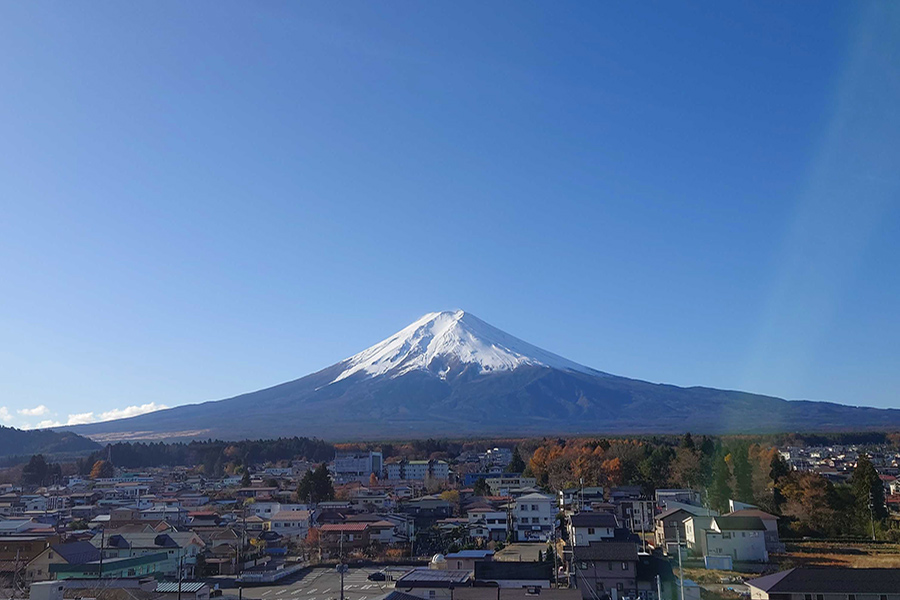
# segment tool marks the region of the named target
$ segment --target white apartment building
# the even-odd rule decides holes
[[[515,500],[514,523],[516,541],[523,542],[535,542],[548,541],[552,538],[556,516],[556,504],[553,497],[538,493],[532,493],[521,496]]]
[[[399,480],[420,480],[424,481],[427,478],[439,480],[447,480],[449,477],[449,465],[446,461],[440,460],[411,460],[391,463],[385,465],[385,472],[388,480],[398,481]]]

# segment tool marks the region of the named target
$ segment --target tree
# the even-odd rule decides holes
[[[699,486],[702,480],[702,472],[701,459],[695,452],[685,448],[679,448],[676,452],[674,460],[671,467],[671,478],[674,483],[679,486],[690,489]]]
[[[378,478],[374,472],[370,474],[369,479],[369,486],[372,487],[377,485],[378,483]]]
[[[247,488],[245,487],[250,487],[252,482],[249,470],[244,469],[241,480],[241,486]]]
[[[861,454],[850,480],[854,502],[854,510],[857,522],[862,531],[867,531],[872,519],[880,521],[887,517],[887,511],[885,505],[883,484],[875,468],[867,456]]]
[[[42,454],[32,456],[30,460],[23,469],[22,474],[22,480],[25,485],[32,486],[40,486],[45,485],[50,471],[50,467],[45,460]]]
[[[790,467],[780,454],[775,452],[772,457],[769,468],[769,476],[773,483],[772,498],[773,507],[776,512],[780,512],[785,500],[785,498],[779,485],[782,480],[790,475],[791,471]]]
[[[721,454],[714,459],[713,470],[713,481],[709,491],[709,501],[712,508],[721,512],[727,512],[728,508],[728,502],[732,494],[730,483],[731,474],[725,457]]]
[[[460,495],[458,491],[454,490],[448,490],[441,493],[440,496],[441,499],[451,504],[454,514],[458,514],[459,507],[460,501]]]
[[[333,485],[325,463],[321,463],[315,470],[307,471],[301,479],[298,486],[297,493],[298,497],[302,500],[309,503],[316,503],[334,499],[335,493]]]
[[[486,478],[482,477],[477,479],[473,487],[473,491],[476,496],[489,496],[491,493],[490,487],[487,485]]]
[[[521,474],[526,469],[526,465],[519,452],[518,447],[515,447],[513,453],[512,458],[506,470],[510,473],[514,473]]]
[[[755,501],[753,494],[753,474],[752,467],[749,461],[747,446],[741,445],[733,451],[735,486],[735,491],[736,499],[742,502],[751,503]]]
[[[683,437],[680,444],[681,448],[693,451],[696,449],[695,444],[691,435],[688,431]]]
[[[91,469],[90,478],[93,479],[110,478],[114,476],[114,468],[111,462],[102,459],[96,461]]]

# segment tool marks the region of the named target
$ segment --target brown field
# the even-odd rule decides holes
[[[804,541],[787,543],[787,554],[772,556],[778,562],[781,569],[804,565],[825,566],[840,566],[854,568],[900,568],[900,544],[874,544],[863,542],[837,542]]]

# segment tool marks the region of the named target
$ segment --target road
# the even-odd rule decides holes
[[[249,600],[340,600],[340,574],[333,568],[315,568],[300,574],[290,576],[272,585],[244,587],[242,597]],[[367,580],[368,575],[381,569],[374,567],[369,568],[350,568],[344,577],[344,596],[346,600],[369,600],[393,590],[393,582],[389,581],[372,582]],[[234,598],[238,596],[238,589],[224,589],[224,597]]]

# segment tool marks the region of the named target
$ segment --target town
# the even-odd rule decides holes
[[[900,540],[900,455],[890,436],[861,434],[861,442],[808,445],[805,440],[782,439],[779,446],[687,434],[679,438],[647,440],[597,439],[395,443],[332,446],[313,440],[241,443],[115,444],[66,466],[33,455],[26,465],[8,469],[0,493],[0,576],[9,595],[46,600],[70,597],[141,598],[205,599],[214,596],[275,600],[413,600],[545,597],[567,600],[633,599],[784,598],[827,593],[837,579],[849,593],[895,595],[900,568],[894,544]],[[146,460],[196,462],[131,468]],[[854,494],[865,497],[862,509],[853,502]]]

